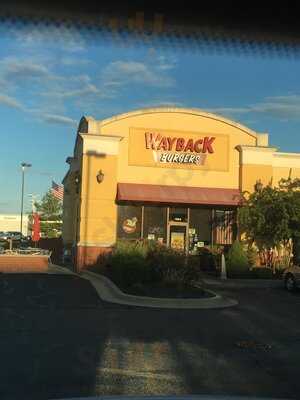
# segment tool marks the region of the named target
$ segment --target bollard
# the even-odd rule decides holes
[[[226,266],[225,257],[223,253],[221,256],[221,279],[227,279]]]

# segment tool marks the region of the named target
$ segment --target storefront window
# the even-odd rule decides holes
[[[211,209],[206,209],[194,207],[190,208],[190,212],[189,235],[189,250],[194,252],[197,248],[202,247],[211,243],[211,228],[212,230],[211,223],[212,225],[211,217],[211,213],[212,213]]]
[[[230,210],[214,210],[214,219],[213,223],[214,229],[214,243],[222,245],[231,244],[236,235],[236,226],[235,215],[234,211]]]
[[[188,216],[188,210],[187,208],[175,207],[170,207],[169,212],[169,219],[170,221],[179,222],[187,222]]]
[[[143,236],[145,239],[154,240],[158,241],[162,243],[166,243],[167,235],[166,227],[167,217],[167,211],[166,207],[154,206],[144,206],[144,231]]]
[[[142,206],[136,205],[118,205],[118,211],[117,234],[117,239],[137,239],[141,238],[141,233],[142,211]]]

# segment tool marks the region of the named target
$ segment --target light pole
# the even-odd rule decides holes
[[[22,164],[21,162],[22,174],[22,187],[21,204],[21,218],[20,231],[22,235],[23,233],[23,212],[24,194],[24,185],[25,169],[31,167],[31,164],[30,164],[23,162]]]

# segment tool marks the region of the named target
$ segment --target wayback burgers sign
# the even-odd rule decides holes
[[[203,165],[208,154],[214,154],[214,144],[216,137],[212,136],[206,136],[193,138],[187,137],[165,136],[159,133],[153,132],[145,132],[145,148],[153,151],[153,158],[156,163],[188,164],[199,165]]]
[[[165,168],[186,169],[198,169],[214,171],[228,171],[229,163],[229,155],[230,143],[228,134],[208,131],[204,132],[163,129],[152,127],[151,128],[129,127],[128,154],[128,164],[134,166],[144,166]]]

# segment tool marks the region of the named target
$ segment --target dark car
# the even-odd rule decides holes
[[[6,241],[7,239],[7,232],[3,231],[1,231],[0,234],[0,241]]]

